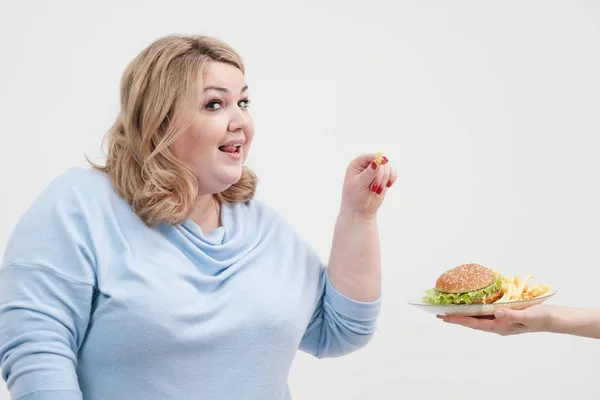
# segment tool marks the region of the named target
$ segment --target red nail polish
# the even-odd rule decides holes
[[[379,185],[376,183],[375,182],[372,186],[372,190],[373,192],[377,192],[379,189]]]
[[[388,181],[386,185],[388,188],[391,187],[392,183],[391,181],[392,180]]]
[[[377,189],[377,194],[381,194],[384,188],[383,186],[379,186],[378,191]]]
[[[382,159],[384,164],[390,161],[389,160],[386,156],[385,156],[383,156]]]
[[[375,169],[377,168],[377,163],[374,161],[372,161],[371,164],[372,168]]]

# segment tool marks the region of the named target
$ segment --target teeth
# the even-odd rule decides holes
[[[219,146],[219,148],[223,148],[228,146],[232,146],[236,148],[237,149],[241,148],[242,144],[224,144],[226,145]]]

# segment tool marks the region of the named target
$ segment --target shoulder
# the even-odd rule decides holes
[[[82,168],[70,168],[49,182],[33,202],[27,213],[66,214],[71,215],[84,214],[89,217],[96,214],[103,214],[108,208],[124,202],[117,193],[108,175],[100,171]]]
[[[98,196],[105,197],[115,194],[113,186],[107,174],[96,170],[80,168],[70,168],[52,180],[44,189],[38,199],[39,200],[58,201],[56,202],[73,200],[81,196],[88,198],[94,198]]]
[[[3,264],[14,264],[44,266],[72,279],[88,283],[93,282],[92,273],[84,265],[93,265],[96,258],[94,238],[98,237],[97,227],[103,226],[103,220],[106,214],[105,210],[113,203],[109,197],[115,196],[110,181],[106,175],[98,171],[79,168],[72,168],[64,172],[49,182],[20,218],[9,237],[3,257]]]
[[[41,240],[47,236],[59,237],[69,235],[89,236],[90,227],[105,217],[107,208],[114,206],[117,195],[107,175],[99,171],[80,168],[72,168],[65,171],[48,183],[31,203],[17,222],[14,228],[13,240],[18,237],[37,238]]]

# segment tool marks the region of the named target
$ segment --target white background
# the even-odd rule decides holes
[[[385,298],[378,334],[368,348],[344,358],[319,361],[299,352],[289,380],[294,399],[506,399],[512,394],[536,399],[599,398],[597,362],[600,348],[594,340],[543,334],[502,337],[451,326],[407,304],[407,300],[433,284],[440,273],[461,262],[482,262],[508,275],[534,274],[534,282],[555,284],[559,291],[552,304],[599,307],[600,177],[600,31],[600,7],[596,1],[306,1],[291,3],[269,1],[3,1],[0,10],[0,175],[0,251],[4,246],[14,224],[45,185],[69,166],[85,166],[84,153],[99,162],[101,141],[117,112],[119,78],[126,65],[146,44],[167,33],[199,33],[217,36],[237,48],[247,64],[257,134],[249,162],[261,179],[258,197],[283,212],[326,260],[328,255],[344,171],[349,160],[364,151],[384,150],[401,174],[380,212]],[[0,399],[10,399],[4,390]]]

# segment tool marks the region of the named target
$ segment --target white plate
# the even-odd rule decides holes
[[[408,303],[424,311],[438,315],[450,315],[473,316],[489,316],[494,315],[495,311],[499,309],[508,309],[521,310],[544,302],[556,294],[558,290],[553,290],[553,292],[547,295],[529,300],[524,300],[508,302],[498,302],[490,304],[472,304],[468,305],[464,304],[454,305],[435,305],[424,303],[420,299],[416,300],[409,300]]]

